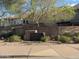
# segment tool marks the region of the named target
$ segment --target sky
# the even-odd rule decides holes
[[[57,6],[62,6],[62,4],[69,5],[75,5],[79,3],[79,0],[63,0],[65,1],[61,0],[58,0],[57,2]]]
[[[63,0],[65,1],[61,0],[58,0],[56,5],[58,6],[62,6],[64,4],[73,6],[79,3],[79,0]],[[28,0],[28,3],[26,4],[24,4],[23,9],[24,11],[29,10],[27,9],[31,7],[30,6],[31,2],[30,4],[31,0]],[[5,8],[0,5],[0,16],[2,13],[2,11],[6,11]],[[7,13],[6,12],[5,16],[9,16],[11,14]],[[1,4],[1,3],[0,2],[0,4]]]
[[[65,3],[71,3],[69,4],[79,3],[79,0],[65,0]]]

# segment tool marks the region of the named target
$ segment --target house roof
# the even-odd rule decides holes
[[[23,19],[28,17],[28,15],[26,14],[21,15],[19,18],[19,16],[15,16],[3,17],[3,19],[15,20],[18,19],[23,18]]]

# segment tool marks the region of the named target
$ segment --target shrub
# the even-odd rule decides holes
[[[75,43],[79,43],[79,33],[75,33],[74,38],[75,39],[73,39]]]
[[[63,33],[62,35],[69,37],[73,36],[72,35],[71,33],[67,32]]]
[[[55,36],[54,39],[54,41],[58,41],[58,36]]]
[[[41,38],[42,43],[43,42],[46,42],[50,40],[50,37],[49,36],[45,36]]]
[[[58,40],[63,43],[71,43],[72,41],[72,35],[69,33],[65,33],[63,34],[58,36]]]
[[[10,36],[7,40],[4,41],[9,42],[21,42],[22,40],[20,36],[16,35],[14,35]]]
[[[75,36],[74,41],[75,43],[79,43],[79,36]]]
[[[63,43],[70,43],[72,39],[71,37],[64,36],[60,36],[59,41],[61,41]]]

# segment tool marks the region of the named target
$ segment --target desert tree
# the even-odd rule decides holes
[[[73,7],[67,6],[66,5],[61,7],[57,7],[55,6],[56,2],[56,0],[32,0],[32,6],[29,16],[28,14],[28,19],[32,20],[37,23],[39,24],[40,22],[45,23],[53,24],[54,23],[62,21],[67,21],[72,19],[75,15],[75,9]]]

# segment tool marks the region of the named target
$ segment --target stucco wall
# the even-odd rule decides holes
[[[59,26],[59,33],[69,32],[73,33],[74,32],[79,32],[79,26]]]

